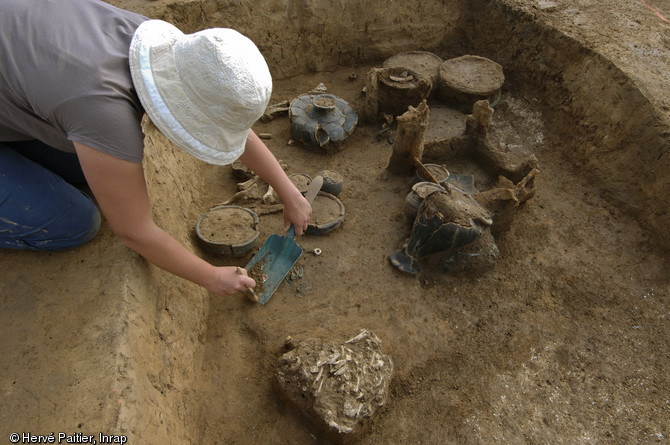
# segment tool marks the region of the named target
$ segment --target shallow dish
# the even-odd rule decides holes
[[[259,218],[253,211],[239,206],[218,206],[201,215],[196,224],[196,233],[206,249],[213,253],[238,257],[245,255],[253,248],[260,234],[258,227]]]
[[[339,227],[343,221],[345,213],[344,206],[340,200],[332,194],[321,191],[315,198],[312,204],[313,211],[311,220],[306,231],[307,234],[325,234],[331,232]]]

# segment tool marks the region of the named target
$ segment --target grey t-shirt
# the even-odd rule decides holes
[[[59,150],[74,152],[73,141],[128,161],[142,162],[143,138],[141,119],[144,111],[134,89],[129,69],[128,51],[134,30],[147,18],[98,0],[0,0],[0,141],[15,141],[37,139]]]

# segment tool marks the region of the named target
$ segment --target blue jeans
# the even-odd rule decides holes
[[[0,247],[15,249],[40,250],[61,250],[76,247],[93,239],[99,230],[101,218],[100,214],[90,197],[68,182],[86,184],[76,155],[60,151],[36,141],[24,141],[22,142],[0,142]]]

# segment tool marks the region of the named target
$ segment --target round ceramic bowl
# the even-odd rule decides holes
[[[254,246],[260,234],[258,227],[259,218],[253,211],[239,206],[219,206],[211,209],[199,217],[196,224],[196,234],[206,249],[212,253],[237,257],[245,256]]]
[[[292,183],[297,187],[300,192],[304,194],[307,190],[312,180],[311,176],[303,173],[295,173],[288,176]]]
[[[332,170],[323,170],[317,174],[323,177],[323,183],[321,191],[332,194],[332,195],[337,197],[342,192],[344,180],[343,177],[340,173]]]
[[[313,212],[311,220],[306,231],[307,234],[325,234],[331,232],[339,227],[343,221],[345,213],[344,206],[340,200],[332,194],[321,191],[317,195],[312,203]]]
[[[437,180],[439,184],[444,186],[450,175],[449,171],[447,170],[446,166],[437,164],[424,164],[424,166],[433,176]],[[417,170],[415,177],[415,183],[429,181],[429,178],[425,177]]]

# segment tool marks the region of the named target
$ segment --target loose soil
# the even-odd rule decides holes
[[[255,264],[248,272],[248,276],[255,280],[256,285],[253,290],[257,295],[263,294],[265,290],[264,284],[266,277],[264,269],[265,261],[261,260]]]
[[[297,239],[305,252],[295,266],[305,271],[302,278],[282,283],[263,309],[238,303],[233,299],[213,299],[208,324],[206,361],[203,365],[199,430],[202,443],[324,443],[313,427],[279,398],[272,382],[285,336],[299,340],[316,336],[343,342],[361,328],[373,330],[382,339],[384,352],[393,357],[396,369],[388,403],[360,443],[378,444],[397,443],[581,442],[590,436],[606,442],[647,442],[666,437],[668,380],[661,364],[667,362],[667,260],[650,242],[652,236],[605,198],[594,183],[561,156],[562,136],[547,131],[544,122],[552,114],[535,99],[507,90],[495,114],[492,132],[512,149],[531,149],[541,160],[536,195],[517,211],[509,229],[496,243],[501,253],[492,272],[470,274],[467,265],[457,264],[452,268],[466,273],[445,273],[438,267],[425,266],[419,277],[406,276],[389,265],[388,254],[400,247],[412,229],[404,215],[404,202],[415,176],[395,176],[386,171],[393,144],[377,135],[379,127],[362,125],[343,143],[338,153],[328,156],[286,143],[290,138],[288,120],[282,117],[255,129],[273,134],[271,149],[294,172],[314,173],[326,168],[342,173],[345,185],[339,197],[347,212],[342,227],[326,235],[306,235]],[[299,76],[275,83],[276,101],[296,96],[322,81],[332,93],[355,103],[364,84],[348,80],[349,68],[330,73]],[[476,163],[463,159],[447,168],[454,174],[474,174],[479,191],[493,187],[494,181]],[[281,214],[261,215],[261,240],[282,229]],[[220,192],[210,198],[214,203],[230,189],[226,179],[220,181]],[[223,259],[209,257],[216,264],[233,264]],[[309,253],[317,247],[324,252],[318,256]],[[359,78],[369,69],[361,66]]]
[[[301,192],[305,193],[307,190],[311,181],[311,176],[307,174],[303,173],[294,173],[289,175],[291,181]]]
[[[235,246],[246,244],[252,241],[257,233],[256,222],[253,216],[245,210],[233,207],[226,207],[222,208],[215,208],[208,211],[200,221],[198,226],[200,234],[205,241],[213,243],[223,243],[228,245]]]
[[[310,224],[319,227],[334,222],[340,217],[341,213],[340,206],[336,200],[329,196],[321,194],[315,197],[312,203],[312,213],[310,221]]]
[[[116,0],[112,3],[181,25],[186,32],[214,23],[241,28],[266,50],[275,80],[271,104],[292,99],[324,82],[329,92],[359,106],[367,72],[400,51],[439,47],[442,59],[476,53],[502,64],[506,78],[489,132],[510,154],[534,154],[540,162],[536,195],[515,211],[507,231],[494,239],[500,254],[492,271],[448,273],[426,262],[419,277],[404,275],[389,264],[388,254],[400,247],[412,227],[404,215],[404,201],[415,178],[394,175],[385,170],[393,147],[378,125],[363,123],[330,155],[291,144],[288,116],[255,125],[256,132],[273,134],[265,143],[292,173],[314,174],[327,168],[342,174],[345,184],[339,197],[347,211],[342,227],[325,235],[306,235],[296,239],[305,252],[265,306],[252,303],[240,294],[221,299],[149,265],[127,249],[104,222],[98,237],[82,248],[60,253],[0,251],[2,334],[0,374],[2,440],[12,432],[124,433],[137,443],[214,444],[314,444],[327,442],[276,394],[274,375],[287,335],[299,340],[317,336],[341,343],[364,328],[374,332],[395,364],[388,402],[374,420],[361,444],[582,443],[668,443],[670,435],[670,265],[668,261],[668,140],[670,116],[670,26],[646,6],[669,18],[669,0],[538,1],[512,0],[463,2],[470,12],[417,16],[425,3],[317,2],[237,1],[217,2]],[[221,257],[200,249],[193,231],[197,216],[238,191],[232,168],[197,164],[149,128],[145,169],[157,223],[212,264],[245,266],[253,252],[242,258]],[[490,189],[496,181],[474,160],[460,157],[445,165],[452,174],[473,174],[479,191]],[[282,213],[261,215],[259,245],[272,233],[283,233]],[[385,13],[362,20],[373,6]],[[468,26],[453,26],[466,15]]]

